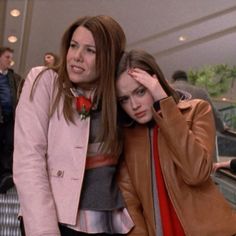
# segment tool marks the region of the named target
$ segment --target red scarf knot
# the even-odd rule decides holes
[[[91,109],[92,107],[92,103],[91,98],[87,98],[83,96],[77,96],[76,99],[76,107],[81,119],[82,120],[87,118],[90,114]]]

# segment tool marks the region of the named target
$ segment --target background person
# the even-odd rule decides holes
[[[220,132],[224,132],[225,130],[224,124],[221,117],[220,113],[216,107],[214,106],[208,93],[205,89],[198,87],[189,83],[188,78],[187,72],[180,70],[177,71],[176,70],[172,76],[172,81],[171,86],[172,86],[176,89],[184,90],[185,91],[189,92],[192,96],[193,100],[194,99],[196,98],[205,100],[211,105],[213,112],[216,128],[216,130]]]
[[[46,52],[44,55],[44,66],[52,66],[50,67],[55,66],[57,66],[59,63],[59,59],[58,55],[57,55],[54,53],[50,52]]]
[[[0,193],[4,193],[13,186],[12,170],[13,158],[13,144],[14,122],[15,110],[18,98],[17,93],[18,87],[21,81],[21,77],[17,74],[11,68],[11,64],[13,57],[13,49],[6,47],[0,47]]]
[[[212,111],[210,105],[202,99],[179,100],[178,95],[169,85],[153,56],[143,51],[133,50],[124,54],[118,67],[116,85],[119,106],[129,115],[125,119],[124,115],[120,121],[124,126],[124,161],[122,165],[120,177],[120,185],[125,194],[129,212],[131,216],[135,215],[134,209],[141,208],[147,224],[149,236],[162,235],[168,236],[173,235],[205,236],[209,235],[220,236],[234,235],[236,231],[236,213],[226,201],[211,179],[212,161],[212,154],[214,150],[215,130]],[[125,185],[125,174],[127,169],[133,184],[133,189]],[[132,197],[137,195],[140,201]]]
[[[55,236],[104,235],[125,235],[132,229],[133,223],[127,211],[116,180],[116,166],[121,149],[119,145],[116,115],[116,100],[114,80],[115,76],[115,69],[124,50],[126,42],[125,35],[120,25],[112,18],[108,16],[97,16],[93,17],[81,17],[70,26],[63,35],[61,49],[61,63],[58,70],[41,67],[33,68],[26,78],[16,113],[14,164],[14,178],[19,198],[25,229],[27,236],[51,235]]]

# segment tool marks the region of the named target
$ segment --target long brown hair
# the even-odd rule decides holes
[[[120,147],[118,140],[117,115],[115,84],[115,71],[121,57],[125,49],[126,43],[126,38],[123,30],[121,27],[112,17],[103,15],[91,17],[89,16],[82,17],[75,21],[64,33],[61,44],[60,65],[55,70],[58,74],[58,79],[56,85],[56,89],[55,100],[53,104],[51,114],[55,112],[62,96],[64,97],[63,115],[68,122],[73,122],[74,111],[72,107],[73,99],[70,92],[70,88],[74,86],[70,80],[67,71],[67,63],[66,59],[68,51],[74,31],[80,26],[87,28],[92,34],[95,40],[96,52],[96,69],[99,83],[97,89],[96,98],[101,104],[101,126],[100,137],[104,143],[102,152],[111,152],[115,154],[119,153]]]

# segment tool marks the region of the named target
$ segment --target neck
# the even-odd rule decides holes
[[[86,88],[82,88],[79,86],[76,88],[72,88],[70,89],[72,94],[74,94],[72,95],[76,97],[79,96],[85,96],[87,98],[91,98],[93,101],[93,99],[95,92],[96,88],[92,88],[88,89],[89,88],[84,89]]]
[[[8,69],[4,69],[0,68],[0,73],[5,74],[7,74]]]
[[[92,96],[93,95],[95,90],[96,90],[96,85],[94,84],[79,84],[77,87],[78,91],[79,89],[83,95],[88,98]]]
[[[82,89],[85,97],[90,98],[92,98],[93,94],[94,94],[95,88],[91,88],[93,89]]]

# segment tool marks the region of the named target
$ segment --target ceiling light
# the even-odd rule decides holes
[[[182,42],[187,40],[188,39],[184,36],[180,36],[179,38],[179,42],[180,40]]]
[[[20,16],[21,12],[17,9],[14,9],[10,11],[11,16],[16,17]]]
[[[17,42],[18,38],[17,40],[17,37],[12,35],[13,36],[9,36],[8,39],[8,40],[10,43],[14,43]]]

